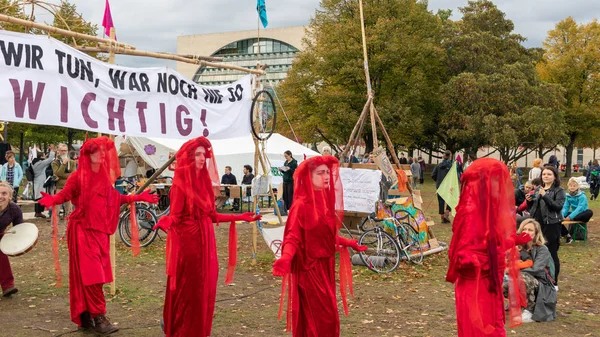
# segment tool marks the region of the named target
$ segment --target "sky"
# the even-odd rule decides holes
[[[257,29],[256,0],[109,0],[118,40],[134,46],[139,50],[176,53],[177,36]],[[493,2],[515,23],[515,32],[524,36],[528,39],[524,44],[528,47],[540,46],[549,30],[553,29],[555,24],[569,16],[582,23],[591,21],[600,11],[600,0],[497,0]],[[269,23],[269,28],[307,25],[319,5],[320,0],[266,0]],[[101,25],[106,0],[68,0],[77,6],[78,10],[86,20],[98,24],[100,33],[103,29]],[[116,64],[134,67],[159,67],[164,66],[175,67],[174,62],[143,57],[117,56]],[[429,9],[435,13],[439,9],[453,9],[453,19],[460,18],[458,8],[466,5],[468,0],[429,0]],[[53,17],[36,8],[37,21],[51,22]],[[57,4],[58,0],[46,0]]]

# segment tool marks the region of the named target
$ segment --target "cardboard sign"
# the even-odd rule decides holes
[[[380,183],[382,176],[382,172],[378,170],[362,169],[340,168],[340,176],[342,180],[344,197],[344,210],[349,211],[367,213],[375,212],[375,207],[380,195]]]
[[[394,169],[385,151],[382,147],[378,147],[374,152],[374,160],[376,164],[383,174],[391,183],[392,188],[398,183],[398,179],[397,174]]]

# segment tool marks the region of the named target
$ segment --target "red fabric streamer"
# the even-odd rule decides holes
[[[56,281],[56,287],[62,287],[62,274],[59,259],[58,235],[58,211],[56,210],[56,206],[52,206],[52,223],[53,227],[52,238],[52,246],[54,263],[55,267]]]
[[[237,262],[237,236],[236,225],[235,221],[230,222],[229,235],[229,251],[228,264],[228,268],[225,281],[225,284],[229,284],[232,283],[235,270]]]
[[[139,237],[139,232],[135,202],[130,202],[130,218],[131,240],[131,250],[134,257],[137,257],[141,251]]]

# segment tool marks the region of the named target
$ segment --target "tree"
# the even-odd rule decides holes
[[[15,17],[21,19],[28,19],[22,10],[20,3],[22,1],[16,0],[0,0],[0,13],[8,16]],[[8,31],[23,32],[27,31],[25,26],[8,23],[4,22],[0,22],[0,29],[6,30]]]
[[[439,106],[437,91],[442,82],[444,52],[440,47],[441,31],[441,20],[427,10],[427,3],[414,0],[373,0],[364,2],[365,26],[368,50],[371,85],[375,93],[375,106],[395,145],[411,146],[415,141],[414,135],[422,135],[429,108]],[[346,142],[366,101],[366,92],[358,2],[354,0],[321,0],[321,7],[312,18],[303,42],[305,47],[293,64],[285,80],[279,88],[283,103],[298,134],[307,142],[325,139]],[[373,141],[369,128],[365,127],[363,135],[368,150]]]
[[[564,144],[566,152],[567,162],[565,175],[570,177],[573,150],[577,141],[594,131],[600,124],[600,64],[600,26],[596,20],[586,24],[578,24],[572,17],[568,18],[556,24],[555,29],[551,30],[543,44],[545,53],[542,61],[537,68],[541,78],[551,83],[560,84],[565,90],[564,95],[566,103],[565,113],[567,140]]]
[[[505,162],[514,161],[537,149],[537,145],[543,142],[562,139],[561,127],[563,119],[561,95],[559,86],[542,83],[535,70],[534,62],[540,58],[540,52],[536,49],[528,50],[521,45],[525,38],[512,32],[514,25],[490,0],[470,1],[466,7],[460,9],[463,16],[459,22],[446,22],[444,43],[447,53],[447,67],[450,78],[443,86],[441,92],[444,105],[444,113],[439,118],[440,127],[437,136],[447,149],[454,151],[463,148],[471,155],[477,152],[478,148],[489,145],[495,148]]]

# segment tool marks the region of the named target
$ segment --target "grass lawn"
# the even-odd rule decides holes
[[[456,336],[453,286],[444,280],[447,267],[446,252],[426,257],[422,266],[402,265],[394,274],[378,275],[361,266],[353,266],[355,298],[350,300],[350,316],[341,316],[342,336]],[[238,266],[233,285],[224,285],[227,247],[228,225],[216,227],[221,266],[212,336],[285,336],[285,323],[277,320],[281,280],[271,275],[271,265],[274,258],[263,240],[259,238],[258,264],[251,265],[252,230],[250,226],[238,226],[239,239]],[[19,293],[8,299],[0,298],[1,336],[84,336],[82,332],[73,331],[76,327],[69,320],[68,287],[54,288],[55,283],[51,249],[51,225],[47,220],[36,220],[41,238],[33,251],[11,260]],[[582,242],[562,246],[559,252],[561,259],[560,287],[557,320],[549,323],[530,323],[507,331],[509,336],[600,336],[600,295],[594,286],[600,277],[600,233],[597,222],[591,221],[587,245]],[[109,319],[122,328],[115,336],[163,336],[158,323],[161,316],[166,284],[164,256],[164,240],[158,239],[136,259],[119,242],[116,273],[118,293],[114,296],[107,295]],[[425,212],[439,223],[433,182],[429,178],[422,190]],[[451,242],[451,225],[438,223],[432,228],[439,241]],[[68,269],[65,242],[60,246],[63,277],[66,281]],[[595,213],[600,214],[600,202],[592,201],[589,205]]]

